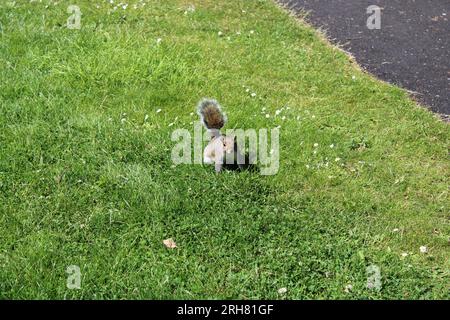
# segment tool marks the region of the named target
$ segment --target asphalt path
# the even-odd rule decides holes
[[[420,103],[435,112],[450,116],[450,0],[277,0],[296,11],[308,13],[306,20],[316,27],[326,30],[326,34],[331,41],[342,46],[344,50],[350,52],[361,66],[381,79],[409,90]],[[372,29],[368,28],[368,20],[371,16],[375,19],[376,11],[367,12],[367,8],[373,4],[380,8],[379,30],[372,17],[369,22]]]

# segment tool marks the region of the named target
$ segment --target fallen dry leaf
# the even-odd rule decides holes
[[[163,240],[163,244],[168,248],[172,249],[177,247],[177,246],[173,239],[172,238],[168,238],[170,239]]]

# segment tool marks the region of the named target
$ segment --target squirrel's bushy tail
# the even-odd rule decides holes
[[[227,120],[226,115],[223,113],[219,104],[216,100],[210,99],[204,99],[199,102],[198,109],[198,113],[204,126],[208,129],[213,130],[220,130],[225,124]]]

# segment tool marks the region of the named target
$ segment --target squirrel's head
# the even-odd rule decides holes
[[[235,137],[233,136],[223,136],[222,142],[223,144],[224,151],[229,154],[233,152],[234,150],[235,141]]]

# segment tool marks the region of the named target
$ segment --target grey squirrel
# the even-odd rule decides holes
[[[227,117],[222,111],[221,107],[217,101],[213,99],[202,99],[198,106],[198,112],[201,122],[210,134],[211,138],[203,153],[203,162],[206,164],[214,164],[216,173],[221,172],[222,168],[233,169],[242,169],[246,168],[248,163],[245,155],[242,154],[238,148],[236,137],[231,135],[229,136],[223,135],[220,130],[224,127],[227,121]],[[233,158],[233,163],[228,163],[227,159]],[[227,156],[227,154],[233,154],[233,156]]]

